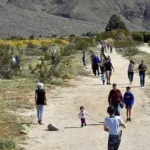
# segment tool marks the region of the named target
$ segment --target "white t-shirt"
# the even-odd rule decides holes
[[[108,128],[110,136],[111,135],[119,135],[120,131],[120,128],[119,128],[122,123],[123,125],[123,121],[121,117],[120,116],[117,116],[113,117],[109,117],[105,118],[104,126]]]
[[[82,113],[81,111],[78,115],[79,118],[86,118],[87,114],[89,117],[90,115],[88,112],[84,111]]]

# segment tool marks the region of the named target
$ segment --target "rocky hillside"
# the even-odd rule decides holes
[[[89,0],[1,0],[0,3],[0,37],[7,36],[29,36],[33,34],[37,36],[41,35],[45,36],[49,36],[53,34],[63,35],[76,34],[78,35],[90,31],[92,32],[105,30],[104,29],[109,19],[112,14],[116,14],[120,15],[125,22],[129,29],[134,30],[150,30],[149,22],[150,24],[150,1],[148,0]]]

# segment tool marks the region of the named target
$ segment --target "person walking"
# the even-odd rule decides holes
[[[134,70],[135,66],[133,61],[131,60],[130,59],[130,63],[128,67],[128,77],[130,84],[132,84],[134,75]]]
[[[85,51],[83,49],[83,58],[82,56],[83,65],[86,66],[86,62]]]
[[[87,115],[90,116],[90,115],[86,110],[85,112],[84,106],[81,106],[80,109],[80,114],[79,112],[78,116],[81,120],[81,126],[82,128],[84,124],[86,127],[86,119]]]
[[[143,60],[141,60],[141,63],[138,68],[139,72],[140,79],[140,83],[141,87],[145,86],[145,77],[147,69],[147,66],[145,65]]]
[[[43,119],[43,117],[44,105],[48,105],[47,104],[46,96],[43,83],[38,82],[40,83],[37,84],[37,88],[35,92],[35,103],[37,111],[37,115],[38,121],[39,124],[43,125],[42,121]]]
[[[100,68],[101,74],[104,74],[105,70],[105,65],[104,67],[105,63],[105,60],[101,54],[100,59]]]
[[[120,108],[123,107],[124,103],[121,91],[118,89],[117,88],[117,84],[114,83],[112,87],[114,88],[110,91],[108,98],[108,101],[109,105],[113,106],[115,110],[115,113],[114,114],[118,116],[120,116]]]
[[[127,121],[131,121],[131,110],[134,103],[134,96],[131,92],[131,89],[132,88],[128,87],[127,86],[126,91],[124,95],[124,102],[126,106],[127,112],[126,113],[127,117]]]
[[[104,125],[104,131],[109,132],[108,145],[108,150],[118,150],[121,142],[121,137],[122,131],[120,130],[120,126],[124,127],[122,128],[126,128],[126,127],[121,117],[119,116],[115,116],[114,114],[115,110],[114,110],[113,106],[109,106],[107,110],[107,112],[109,115],[109,117],[105,118]]]
[[[99,66],[100,60],[98,56],[94,55],[92,62],[92,64],[93,72],[95,76],[98,75],[99,77],[100,73],[99,70]]]
[[[111,85],[110,81],[111,81],[112,70],[112,68],[114,72],[114,68],[112,64],[113,63],[111,63],[109,58],[107,58],[106,62],[104,66],[105,66],[106,74],[107,81],[107,85]]]

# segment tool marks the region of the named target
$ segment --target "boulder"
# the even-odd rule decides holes
[[[58,131],[58,129],[54,126],[56,125],[50,124],[48,126],[48,130],[51,131]]]

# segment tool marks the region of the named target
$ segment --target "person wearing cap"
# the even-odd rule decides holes
[[[124,103],[122,94],[120,90],[118,89],[117,88],[117,84],[114,83],[112,87],[114,88],[110,91],[108,98],[108,101],[109,105],[113,106],[115,110],[114,114],[117,116],[120,116],[120,107],[122,106],[123,108]]]
[[[38,82],[40,83],[37,84],[37,88],[35,92],[35,103],[37,111],[37,113],[38,123],[42,125],[43,124],[42,121],[43,117],[44,105],[46,105],[47,104],[46,95],[44,88],[44,87],[43,83]]]

